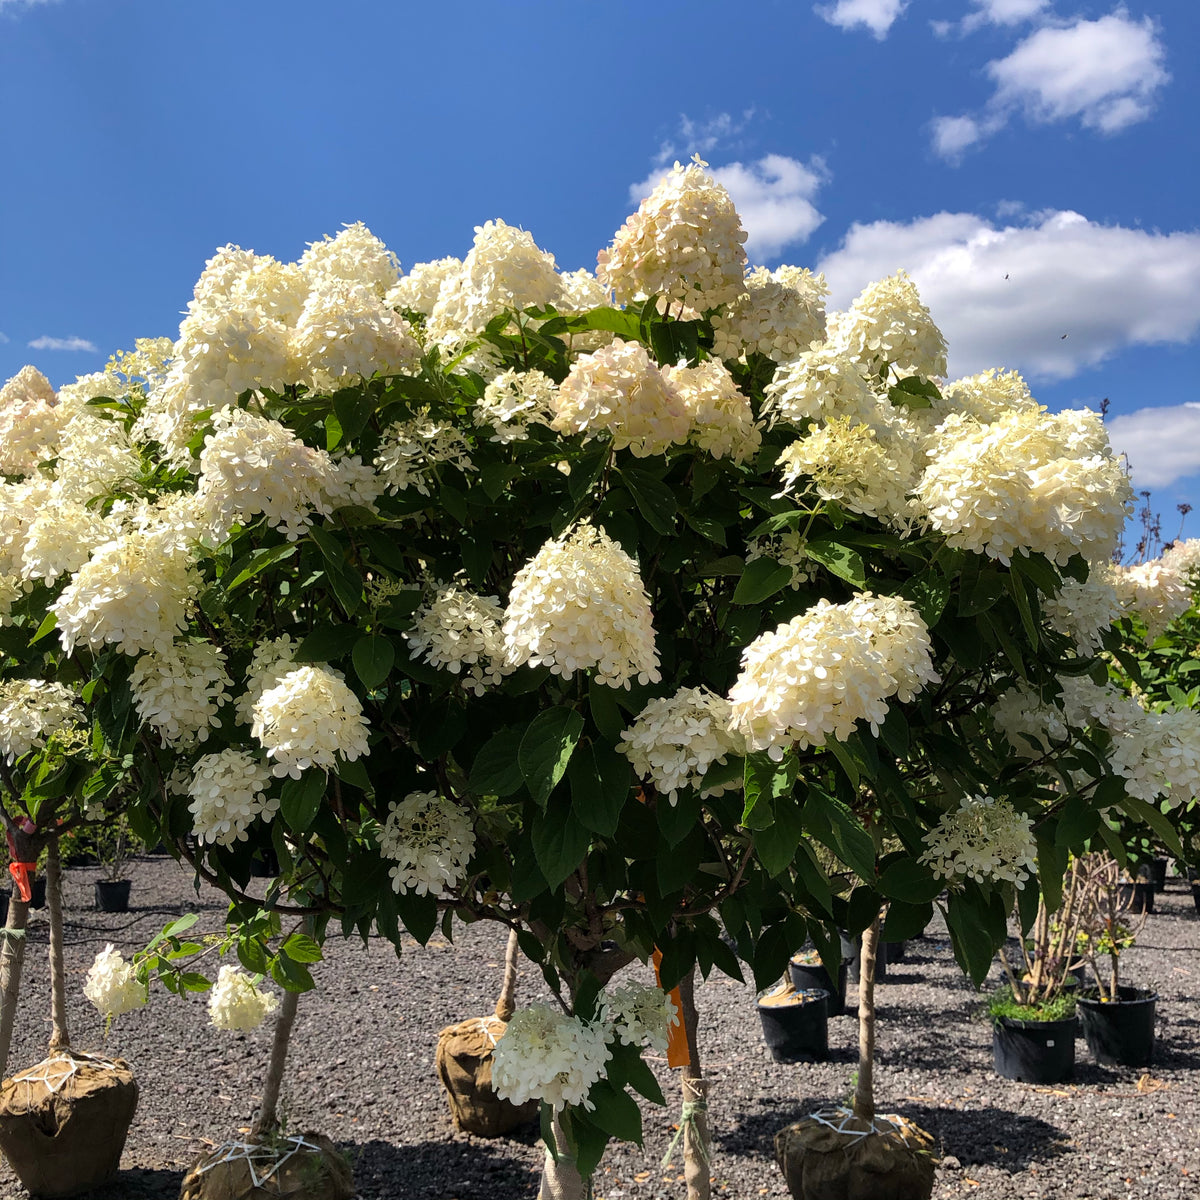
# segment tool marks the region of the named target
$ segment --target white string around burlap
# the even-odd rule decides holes
[[[102,1055],[60,1052],[52,1055],[33,1067],[12,1076],[12,1082],[26,1085],[32,1091],[33,1084],[41,1084],[49,1094],[56,1094],[77,1073],[80,1065],[89,1065],[101,1070],[119,1070],[117,1062]],[[54,1070],[61,1064],[65,1064],[65,1069]]]
[[[497,1046],[497,1039],[492,1032],[490,1027],[492,1023],[502,1023],[498,1017],[493,1016],[477,1018],[477,1021],[483,1033],[487,1038],[493,1049]]]
[[[861,1123],[863,1119],[856,1116],[851,1108],[840,1106],[837,1108],[810,1113],[807,1118],[824,1126],[854,1142],[873,1134],[895,1132],[907,1143],[908,1139],[905,1131],[903,1119],[897,1114],[877,1114],[866,1128],[856,1128],[848,1124],[852,1121]]]
[[[210,1155],[207,1162],[197,1169],[197,1174],[202,1174],[222,1164],[243,1161],[247,1163],[253,1186],[257,1188],[262,1186],[293,1157],[303,1149],[322,1154],[321,1147],[307,1142],[302,1134],[283,1139],[283,1143],[291,1147],[285,1152],[280,1154],[280,1148],[252,1142],[229,1142],[217,1147]],[[259,1176],[255,1164],[267,1164],[271,1166],[265,1175]]]

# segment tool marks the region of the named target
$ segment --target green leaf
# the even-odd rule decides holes
[[[292,556],[297,548],[297,543],[291,542],[255,551],[231,566],[229,574],[221,580],[221,586],[228,595],[270,566]]]
[[[521,740],[518,752],[518,763],[530,793],[541,808],[545,808],[551,793],[563,777],[579,740],[583,727],[583,718],[573,708],[557,707],[539,713],[531,722]]]
[[[588,1119],[610,1136],[642,1144],[642,1128],[641,1113],[636,1101],[623,1090],[614,1087],[605,1079],[601,1079],[589,1090],[588,1099],[594,1107]]]
[[[923,621],[931,629],[938,623],[952,594],[951,581],[937,569],[931,569],[909,579],[901,589],[901,595],[915,605]]]
[[[619,1078],[621,1082],[630,1086],[651,1102],[662,1105],[666,1103],[660,1084],[653,1072],[643,1059],[639,1047],[619,1044],[614,1048],[614,1058],[609,1070],[609,1079]]]
[[[357,388],[350,388],[337,392],[333,397],[333,408],[342,431],[343,439],[349,441],[357,438],[366,426],[375,408],[375,400],[370,392]]]
[[[199,913],[188,913],[165,926],[160,937],[165,938],[178,937],[196,924],[199,919]]]
[[[523,785],[524,779],[515,749],[517,736],[512,728],[505,728],[496,733],[478,752],[472,765],[469,780],[470,790],[478,795],[492,795],[503,798],[515,794]]]
[[[802,837],[793,861],[800,883],[827,917],[833,917],[832,896],[832,885],[820,864],[815,852],[807,839]]]
[[[882,926],[882,939],[886,941],[901,941],[919,936],[929,923],[933,914],[933,902],[910,903],[892,900]]]
[[[760,604],[789,584],[792,578],[792,569],[764,556],[747,563],[735,589],[732,600],[734,604],[749,606]]]
[[[861,588],[866,586],[865,565],[861,556],[857,551],[833,541],[818,539],[804,543],[807,556],[821,563],[833,574]]]
[[[944,890],[944,881],[935,876],[929,868],[912,859],[903,858],[891,863],[878,877],[877,886],[884,895],[891,899],[913,905],[919,905],[934,899]]]
[[[280,951],[296,962],[307,963],[322,961],[323,955],[320,945],[311,937],[301,932],[295,932],[286,939]]]
[[[320,550],[326,566],[326,577],[335,596],[348,615],[353,615],[362,602],[362,580],[357,571],[346,560],[345,551],[339,539],[326,529],[314,526],[309,532],[310,537]]]
[[[630,794],[632,768],[627,759],[609,746],[593,744],[580,747],[572,757],[568,770],[572,809],[580,825],[602,837],[611,837],[617,829],[621,812]]]
[[[871,836],[842,802],[826,792],[811,788],[803,810],[804,827],[842,861],[864,880],[873,883],[875,879],[875,849]]]
[[[676,846],[670,846],[664,837],[660,842],[656,862],[656,876],[660,895],[664,897],[677,893],[696,876],[705,853],[709,848],[709,842],[702,825],[696,825]]]
[[[1120,803],[1125,812],[1130,816],[1153,829],[1171,855],[1185,861],[1187,857],[1177,832],[1165,816],[1155,806],[1127,794]]]
[[[322,623],[314,626],[293,655],[294,661],[300,663],[325,662],[335,661],[351,651],[362,636],[361,630],[351,624],[340,624]]]
[[[183,972],[179,977],[179,984],[184,990],[192,992],[206,992],[212,988],[212,982],[202,974],[194,972]]]
[[[395,648],[388,638],[377,635],[363,637],[355,643],[352,653],[352,659],[356,673],[364,686],[371,690],[378,688],[385,682],[395,662]]]
[[[639,511],[650,526],[660,533],[669,535],[674,533],[677,508],[674,493],[667,485],[647,472],[624,467],[620,472],[621,478],[633,497]]]
[[[1068,856],[1066,848],[1057,846],[1049,830],[1043,827],[1035,830],[1035,839],[1037,843],[1037,862],[1039,883],[1048,910],[1055,913],[1061,905],[1063,896],[1063,883],[1066,871]]]
[[[49,610],[42,620],[34,636],[30,641],[30,645],[36,644],[51,633],[57,626],[57,615],[53,610]]]
[[[593,722],[606,740],[614,744],[619,743],[621,734],[625,727],[625,721],[621,713],[615,690],[601,683],[593,676],[589,683],[588,695],[589,707]]]
[[[744,828],[759,830],[768,828],[774,820],[774,800],[792,791],[798,770],[798,764],[795,755],[787,754],[781,762],[774,762],[765,751],[746,756],[744,763],[743,785],[744,789],[744,809],[740,823]]]
[[[1079,796],[1071,796],[1066,802],[1058,816],[1055,834],[1055,843],[1057,847],[1079,853],[1083,851],[1085,843],[1095,832],[1100,822],[1100,814],[1094,806]]]
[[[327,777],[325,771],[318,769],[311,769],[302,773],[300,779],[289,778],[284,782],[280,795],[280,815],[291,830],[296,833],[304,833],[310,828],[317,815],[327,787]]]
[[[590,842],[590,832],[575,816],[570,805],[557,802],[546,810],[535,815],[530,833],[531,841],[538,866],[551,889],[557,889],[572,872],[577,869],[587,853]]]
[[[788,789],[787,793],[778,796],[774,802],[774,823],[769,827],[758,831],[755,836],[755,850],[760,861],[772,877],[779,875],[793,863],[804,831],[800,805]]]
[[[290,991],[303,992],[312,990],[315,986],[311,973],[305,965],[277,955],[271,962],[270,974],[278,985]]]

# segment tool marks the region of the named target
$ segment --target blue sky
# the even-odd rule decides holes
[[[1193,0],[851,0],[721,3],[397,3],[393,0],[212,0],[202,5],[156,0],[0,0],[0,88],[4,109],[0,211],[0,380],[31,360],[61,385],[142,336],[172,334],[206,257],[226,241],[288,259],[345,222],[364,220],[408,264],[468,250],[474,226],[494,217],[523,226],[568,269],[591,265],[658,170],[699,150],[734,193],[749,231],[752,260],[824,269],[841,305],[870,280],[906,267],[950,340],[952,372],[1016,366],[1051,408],[1110,400],[1113,438],[1172,525],[1177,502],[1200,504],[1200,129],[1200,6]]]

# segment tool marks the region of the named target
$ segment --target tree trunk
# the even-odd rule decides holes
[[[858,1009],[859,1029],[859,1058],[857,1079],[853,1102],[853,1113],[862,1120],[869,1123],[874,1122],[875,1112],[873,1081],[873,1061],[875,1037],[875,1016],[874,991],[876,959],[880,933],[880,921],[878,915],[862,936]]]
[[[14,889],[9,905],[7,921],[0,944],[0,1078],[6,1077],[8,1060],[15,1024],[26,945],[26,929],[29,911],[29,906]]]
[[[574,1144],[570,1139],[559,1114],[555,1114],[552,1120],[552,1130],[556,1145],[557,1156],[547,1148],[537,1200],[593,1200],[593,1192],[590,1179],[584,1179],[578,1171]]]
[[[278,1102],[292,1030],[297,1012],[299,993],[294,991],[285,991],[277,1016],[260,1109],[251,1131],[251,1138],[259,1138],[274,1131],[278,1124]]]
[[[46,888],[49,919],[49,959],[51,990],[51,1032],[49,1049],[52,1054],[69,1048],[70,1041],[67,1023],[67,1013],[63,935],[62,880],[58,834],[53,832],[48,841],[46,868]]]
[[[687,1042],[689,1061],[682,1069],[681,1081],[682,1095],[681,1125],[684,1151],[684,1171],[688,1200],[711,1200],[711,1142],[707,1118],[708,1081],[703,1077],[697,1039],[698,1015],[694,999],[695,968],[679,982],[681,1009],[680,1017]]]
[[[509,935],[506,950],[504,972],[502,986],[494,1011],[495,1017],[506,1023],[511,1019],[515,1010],[514,1000],[517,971],[517,957],[519,947],[517,929],[511,929]]]

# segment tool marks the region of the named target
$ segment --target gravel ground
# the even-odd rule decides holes
[[[1052,1088],[1005,1082],[992,1072],[990,1029],[974,1016],[979,1002],[935,925],[877,990],[879,1023],[876,1086],[881,1111],[899,1111],[933,1132],[946,1155],[934,1191],[938,1200],[971,1195],[999,1200],[1115,1200],[1119,1197],[1200,1197],[1200,923],[1185,884],[1173,878],[1127,961],[1128,978],[1153,983],[1160,992],[1157,1061],[1148,1072],[1100,1069],[1080,1041],[1075,1082]],[[318,990],[302,999],[285,1089],[289,1130],[326,1132],[352,1158],[361,1200],[528,1200],[535,1196],[541,1152],[532,1130],[518,1139],[485,1141],[454,1132],[433,1068],[435,1036],[444,1025],[492,1011],[505,940],[500,929],[477,925],[396,958],[389,947],[332,942],[317,969]],[[148,1008],[118,1020],[105,1042],[102,1022],[82,997],[82,980],[96,952],[111,941],[129,955],[180,911],[199,909],[203,928],[219,928],[225,908],[215,891],[193,889],[191,875],[167,858],[135,863],[132,912],[106,915],[92,910],[92,869],[70,869],[66,880],[68,979],[74,1045],[128,1058],[141,1084],[141,1105],[127,1144],[120,1181],[94,1200],[147,1200],[177,1196],[183,1169],[197,1152],[245,1130],[253,1114],[270,1039],[269,1025],[248,1035],[228,1035],[209,1027],[202,995],[178,999],[158,990]],[[705,1071],[710,1079],[714,1193],[724,1198],[788,1197],[771,1153],[774,1132],[816,1107],[840,1103],[848,1094],[856,1053],[856,1024],[850,1015],[830,1020],[831,1062],[789,1067],[772,1063],[762,1042],[750,987],[715,974],[697,990]],[[645,1106],[645,1148],[612,1143],[596,1178],[596,1200],[678,1198],[684,1194],[681,1164],[660,1166],[677,1118],[678,1083],[662,1061],[654,1063],[671,1107]],[[10,1069],[31,1065],[43,1056],[49,1021],[45,914],[34,914]],[[525,968],[518,989],[518,1004],[543,997],[541,973]],[[0,1198],[25,1195],[6,1166],[0,1166]]]

